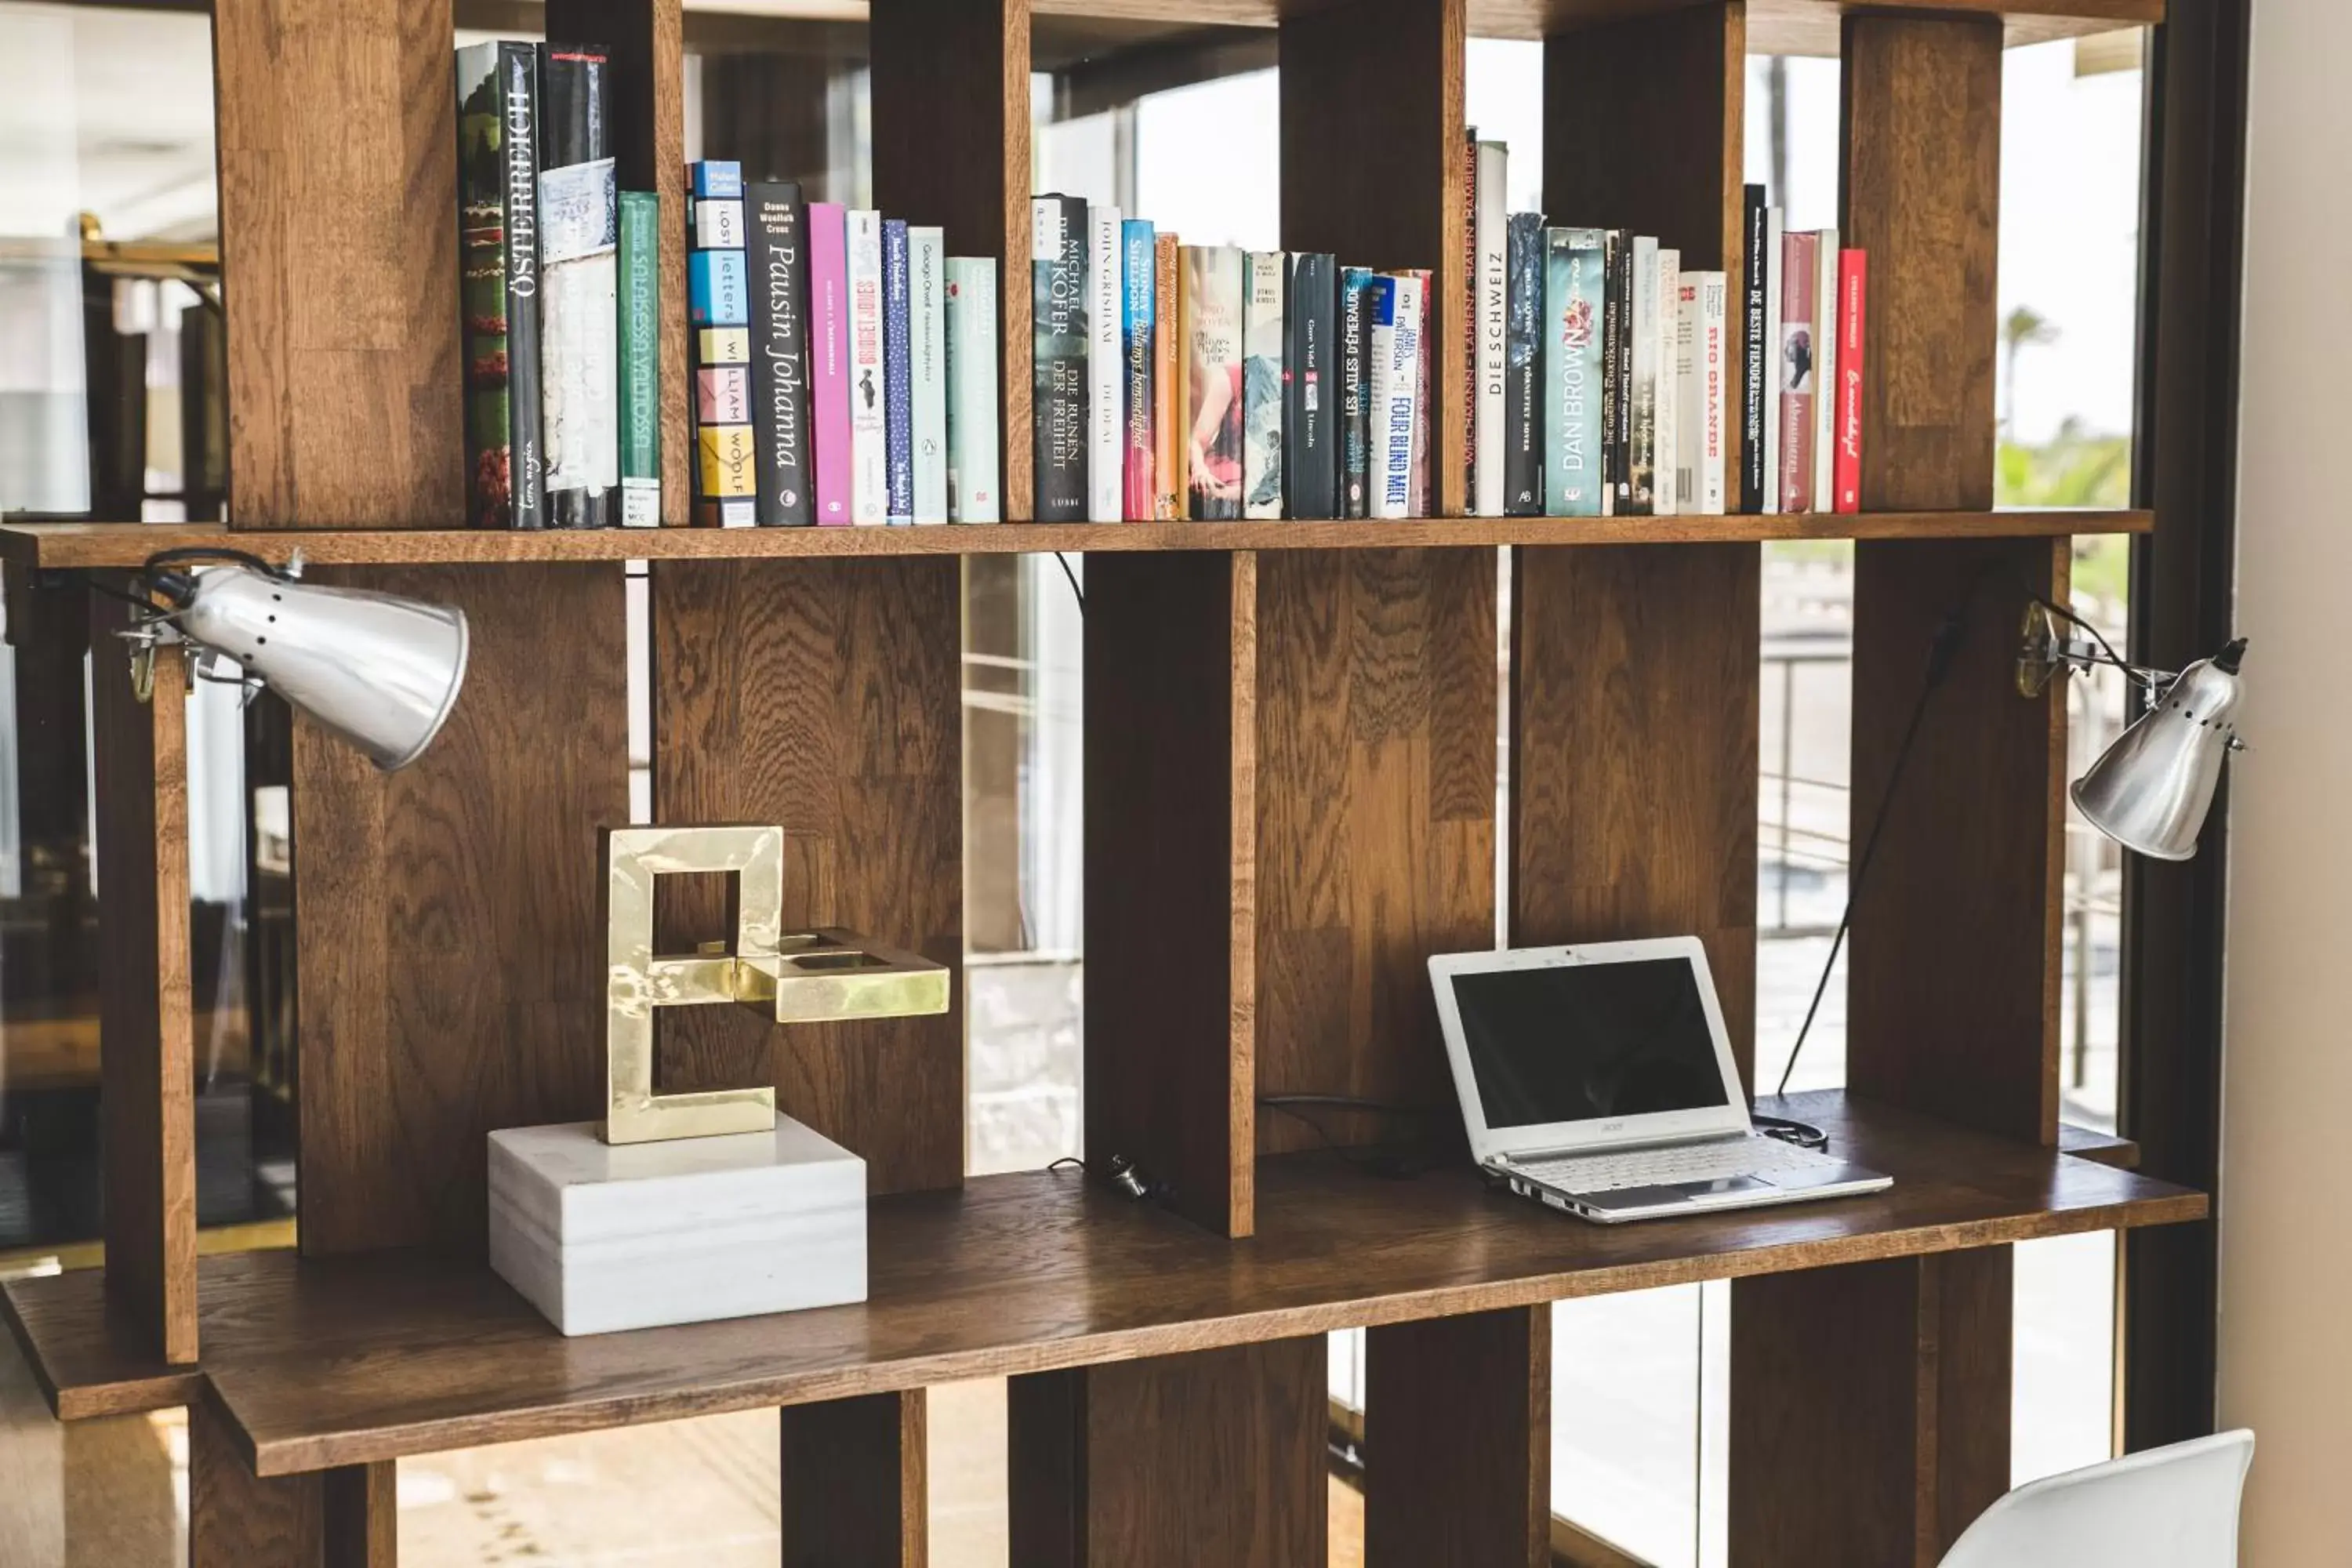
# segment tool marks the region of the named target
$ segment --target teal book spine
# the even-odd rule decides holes
[[[619,194],[618,308],[620,462],[623,526],[652,528],[660,524],[660,363],[658,285],[659,204],[656,194],[629,190]]]
[[[1556,517],[1591,517],[1602,515],[1602,354],[1606,309],[1606,235],[1602,230],[1552,227],[1545,230],[1545,320],[1543,350],[1544,514]]]

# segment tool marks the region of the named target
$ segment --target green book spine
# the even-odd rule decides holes
[[[660,374],[658,256],[660,219],[658,197],[651,192],[622,192],[619,196],[618,253],[619,423],[623,526],[653,527],[660,524]]]

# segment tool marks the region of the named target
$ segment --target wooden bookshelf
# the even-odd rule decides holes
[[[233,527],[0,526],[9,571],[131,569],[161,547],[226,544],[466,610],[474,634],[465,696],[425,757],[388,778],[305,724],[293,739],[301,1256],[195,1261],[184,1077],[188,973],[166,911],[187,899],[173,846],[101,866],[107,942],[155,982],[108,1016],[110,1204],[107,1272],[10,1284],[6,1312],[63,1415],[189,1403],[194,1560],[279,1568],[393,1562],[392,1462],[438,1447],[778,1405],[788,1563],[921,1563],[923,1385],[950,1376],[1009,1375],[1013,1559],[1027,1568],[1321,1561],[1325,1329],[1369,1324],[1371,1552],[1434,1566],[1544,1560],[1550,1300],[1687,1279],[1734,1279],[1731,1534],[1739,1568],[1826,1561],[1927,1564],[2007,1482],[2014,1240],[2200,1217],[2203,1198],[2128,1173],[2129,1145],[2062,1128],[2056,1108],[2063,700],[2018,697],[2010,671],[2024,592],[2064,595],[2071,536],[2159,527],[2148,511],[1996,511],[1991,498],[2000,50],[2008,44],[2163,21],[2162,0],[1035,0],[1120,28],[1224,22],[1272,28],[1282,70],[1280,243],[1433,274],[1441,321],[1462,312],[1464,74],[1470,35],[1543,37],[1547,210],[1648,233],[1738,279],[1746,60],[1762,48],[1842,54],[1843,230],[1873,253],[1864,511],[1857,516],[1034,526],[1028,515],[1031,0],[871,0],[875,200],[1001,266],[1007,517],[999,527],[510,534],[449,531],[462,485],[447,12],[402,0],[223,0],[216,9]],[[1491,1197],[1460,1170],[1386,1183],[1307,1149],[1312,1134],[1258,1116],[1260,1095],[1302,1091],[1450,1103],[1423,961],[1434,950],[1699,933],[1745,1073],[1754,1050],[1760,542],[1856,540],[1855,818],[1880,799],[1935,626],[1957,608],[1967,628],[1855,910],[1846,1096],[1799,1104],[1898,1183],[1889,1194],[1816,1206],[1603,1231]],[[623,560],[651,561],[654,811],[658,821],[779,821],[788,831],[787,921],[855,925],[951,967],[948,1015],[783,1032],[730,1015],[667,1032],[660,1070],[675,1088],[773,1083],[780,1105],[869,1162],[875,1292],[862,1307],[563,1342],[485,1268],[486,1133],[598,1114],[603,1085],[596,834],[629,812]],[[1139,1207],[1065,1173],[964,1181],[961,554],[1086,552],[1087,1153],[1131,1155],[1172,1186]],[[658,191],[670,240],[685,233],[678,0],[549,0],[546,30],[613,45],[622,178]],[[171,694],[142,718],[101,622],[100,842],[137,846],[183,805]],[[1458,513],[1466,433],[1459,333],[1438,336],[1437,510]],[[684,521],[685,380],[674,353],[663,389],[667,522]],[[664,943],[717,935],[718,907],[680,900]],[[677,257],[664,251],[666,342],[684,341]],[[331,193],[300,150],[335,135]]]

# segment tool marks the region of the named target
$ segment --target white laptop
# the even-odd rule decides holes
[[[1702,945],[1695,936],[1668,939],[1433,956],[1429,962],[1437,1006],[1475,1160],[1516,1193],[1602,1223],[1828,1198],[1885,1189],[1892,1178],[1760,1133],[1752,1127]]]

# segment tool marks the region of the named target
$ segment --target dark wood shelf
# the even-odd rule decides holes
[[[173,548],[236,548],[280,561],[298,549],[315,564],[420,564],[988,554],[1045,552],[1310,550],[1442,546],[1658,544],[1885,538],[2010,538],[2147,532],[2154,514],[2142,510],[2017,510],[1700,516],[1570,520],[1467,518],[1407,521],[1023,524],[742,530],[671,529],[526,531],[410,530],[235,531],[205,526],[129,523],[19,523],[0,527],[0,561],[25,567],[75,569],[136,567],[156,551]]]
[[[1280,1155],[1261,1163],[1256,1238],[1234,1244],[1066,1171],[979,1178],[961,1192],[877,1198],[871,1211],[871,1300],[858,1306],[566,1341],[484,1267],[401,1252],[312,1262],[278,1251],[204,1260],[202,1373],[115,1356],[95,1273],[20,1280],[5,1287],[6,1310],[59,1414],[117,1412],[193,1399],[205,1387],[265,1477],[486,1443],[1184,1352],[1671,1284],[1978,1247],[2060,1234],[2193,1220],[2208,1212],[2203,1195],[2085,1160],[1972,1132],[1834,1093],[1811,1093],[1762,1106],[1825,1126],[1838,1147],[1898,1178],[1890,1192],[1850,1200],[1611,1228],[1591,1226],[1486,1192],[1466,1169],[1382,1182],[1323,1154]]]

